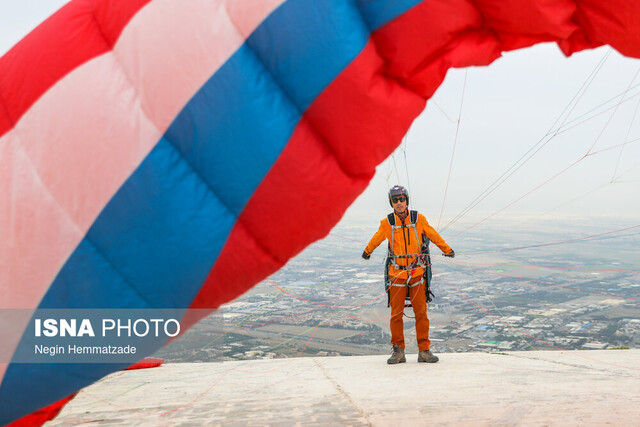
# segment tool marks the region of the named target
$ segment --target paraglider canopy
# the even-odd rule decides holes
[[[566,55],[607,43],[625,55],[640,57],[640,5],[625,0],[555,1],[429,0],[357,1],[353,2],[304,0],[232,1],[71,0],[0,59],[0,307],[26,309],[110,309],[175,308],[184,310],[184,329],[203,315],[185,311],[191,308],[215,309],[271,274],[310,243],[326,235],[372,178],[376,167],[397,145],[450,68],[489,64],[504,52],[543,42],[556,42]],[[7,423],[69,395],[121,366],[117,364],[25,364],[11,358],[29,335],[28,320],[3,328],[3,347],[11,354],[0,369],[0,423]]]

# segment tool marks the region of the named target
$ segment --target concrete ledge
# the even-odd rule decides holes
[[[247,425],[466,425],[640,425],[640,350],[607,350],[601,351],[478,353],[441,354],[438,364],[417,363],[417,354],[407,354],[407,364],[386,365],[386,356],[307,358],[196,364],[168,364],[152,369],[118,372],[81,391],[48,426],[90,423],[94,425]]]

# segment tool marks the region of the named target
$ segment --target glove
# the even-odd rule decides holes
[[[451,252],[442,254],[446,257],[454,258],[455,257],[455,253],[453,249],[452,248]]]
[[[363,251],[362,256],[363,259],[368,260],[370,259],[370,254],[369,254],[365,251],[367,250]]]

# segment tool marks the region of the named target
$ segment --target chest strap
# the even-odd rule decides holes
[[[395,230],[409,227],[413,229],[414,235],[417,243],[421,246],[421,242],[418,236],[416,224],[418,216],[418,212],[413,210],[409,214],[410,224],[406,225],[401,225],[399,226],[395,224],[395,215],[393,212],[388,215],[387,219],[391,228],[391,244],[389,250],[389,257],[394,268],[401,270],[408,270],[417,268],[421,266],[425,266],[424,260],[419,256],[422,254],[415,254],[397,255],[393,254]],[[413,258],[414,260],[411,264],[416,264],[411,266],[401,266],[397,264],[396,259],[403,258],[408,259]],[[404,229],[403,231],[403,238],[404,236]]]

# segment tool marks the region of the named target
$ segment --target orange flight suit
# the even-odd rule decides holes
[[[415,314],[416,331],[419,350],[430,350],[429,331],[429,322],[427,311],[425,283],[412,287],[402,286],[393,286],[389,287],[391,311],[390,326],[392,338],[391,345],[395,344],[404,349],[403,315],[406,292],[410,292],[411,303]],[[403,221],[394,213],[396,226],[403,226],[394,230],[392,250],[395,256],[414,254],[420,254],[422,241],[424,235],[445,253],[453,251],[442,237],[428,223],[424,215],[419,214],[415,226],[415,232],[408,215]],[[406,285],[409,277],[409,285],[417,283],[421,280],[424,273],[424,268],[420,266],[411,270],[403,269],[398,269],[392,264],[389,268],[389,276],[393,284]],[[386,238],[390,247],[392,243],[392,227],[385,217],[381,222],[378,230],[365,248],[365,252],[370,255]],[[397,266],[408,266],[416,258],[410,257],[408,258],[396,258]]]

